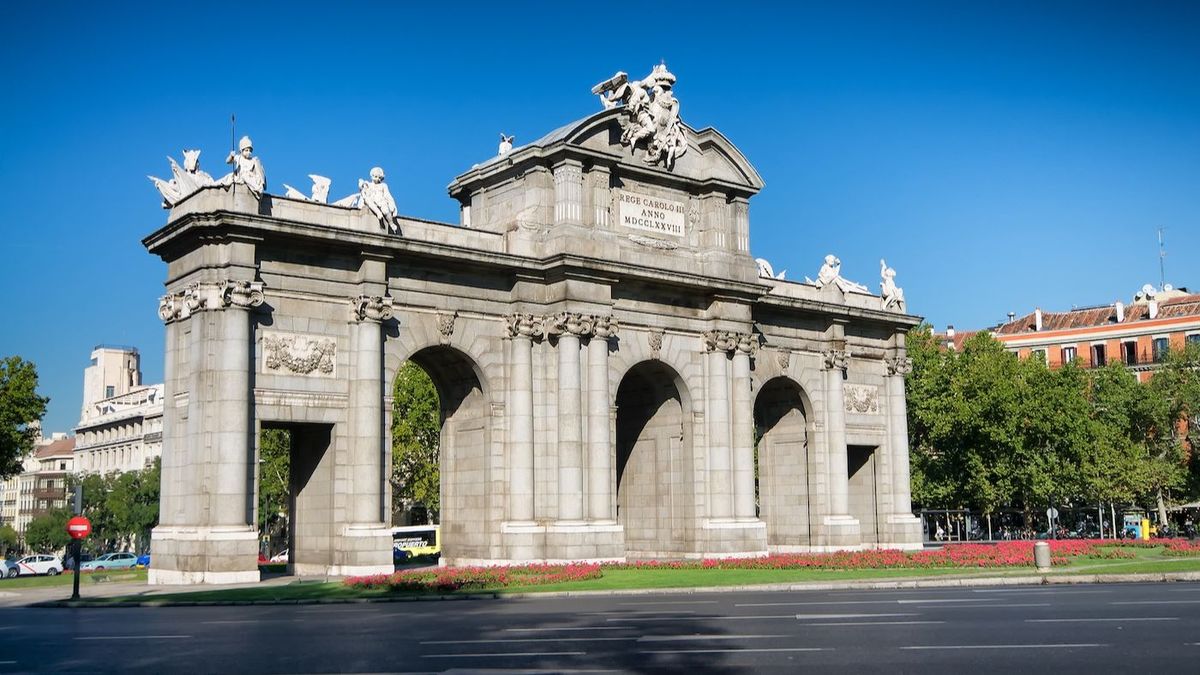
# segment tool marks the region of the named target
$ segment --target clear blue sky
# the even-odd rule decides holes
[[[166,266],[143,250],[140,239],[166,223],[147,174],[168,176],[167,156],[200,147],[202,167],[219,176],[229,144],[229,115],[236,111],[238,135],[249,132],[265,165],[270,190],[281,194],[283,181],[304,189],[309,172],[333,177],[332,198],[348,194],[373,165],[382,165],[403,214],[455,222],[458,210],[444,189],[452,177],[494,154],[499,131],[516,134],[518,145],[599,109],[589,87],[620,69],[640,77],[663,58],[676,76],[684,120],[695,127],[716,126],[744,152],[768,184],[751,205],[752,250],[795,278],[815,275],[826,252],[841,256],[845,276],[878,288],[878,259],[887,257],[915,312],[939,327],[982,328],[1037,306],[1052,310],[1124,299],[1159,276],[1155,228],[1166,227],[1168,283],[1200,286],[1200,3],[1006,2],[766,4],[446,3],[418,9],[406,3],[20,3],[6,6],[0,48],[5,103],[0,108],[0,224],[5,242],[0,287],[7,318],[0,329],[0,352],[35,360],[51,402],[45,428],[68,431],[78,420],[83,370],[93,344],[122,343],[141,348],[146,382],[161,382],[163,329],[155,313]]]

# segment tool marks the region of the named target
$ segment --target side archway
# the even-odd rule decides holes
[[[453,564],[454,560],[485,558],[490,544],[491,523],[487,507],[489,474],[488,455],[491,428],[489,404],[484,382],[474,361],[461,351],[447,346],[431,346],[416,351],[407,359],[425,371],[433,382],[439,401],[440,432],[439,436],[440,512],[443,560]]]
[[[811,507],[810,472],[812,445],[812,408],[801,386],[789,378],[777,377],[765,382],[755,400],[754,411],[756,446],[756,493],[760,518],[766,524],[768,550],[787,550],[811,545]]]
[[[621,380],[616,396],[616,458],[617,518],[625,533],[626,555],[631,558],[658,557],[680,557],[695,550],[694,529],[687,526],[695,517],[695,471],[692,433],[690,419],[691,402],[684,382],[675,370],[658,361],[644,361],[631,368]]]

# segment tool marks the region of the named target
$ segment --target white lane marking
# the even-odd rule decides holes
[[[637,622],[670,621],[703,620],[718,619],[723,621],[736,620],[773,619],[791,619],[796,618],[796,615],[789,614],[785,615],[764,615],[742,616],[719,616],[715,617],[711,616],[695,617],[616,617],[605,619],[606,622]]]
[[[826,601],[804,602],[783,602],[761,603],[740,603],[733,605],[736,607],[762,607],[785,606],[813,606],[836,605],[855,605],[878,604],[895,604],[904,601],[898,600],[855,600],[853,601]]]
[[[709,635],[685,635],[663,636],[644,636],[636,639],[639,643],[644,642],[663,642],[703,640],[727,640],[750,639],[772,639],[789,637],[785,635],[723,635],[711,634]]]
[[[900,604],[939,604],[962,603],[977,603],[983,601],[988,601],[991,599],[983,598],[927,599],[916,598],[918,599],[902,599],[895,601]]]
[[[1111,602],[1108,604],[1119,605],[1142,605],[1173,604],[1200,604],[1200,600],[1147,600],[1145,601],[1117,601]]]
[[[1136,621],[1170,621],[1179,620],[1178,617],[1122,617],[1118,618],[1108,617],[1097,617],[1093,618],[1061,618],[1039,619],[1025,619],[1024,622],[1039,623],[1057,623],[1080,622],[1113,622]]]
[[[75,637],[74,639],[80,641],[120,640],[143,640],[166,639],[191,639],[192,635],[128,635],[124,636],[91,636]]]
[[[558,627],[536,628],[511,628],[503,629],[507,632],[549,632],[572,631],[610,630],[628,630],[627,628],[621,627],[596,626],[592,627]]]
[[[428,654],[422,655],[422,658],[486,658],[509,657],[553,656],[576,656],[585,655],[587,652],[577,651],[564,651],[562,652],[513,652],[491,653],[470,653],[448,654]]]
[[[1107,594],[1113,592],[1108,590],[1081,590],[1056,588],[1050,589],[972,589],[971,593],[992,594],[1038,594],[1069,593],[1073,595],[1078,594]]]
[[[585,612],[580,613],[580,615],[587,616],[631,615],[639,615],[643,614],[658,615],[663,615],[667,614],[676,615],[686,615],[697,614],[697,612],[692,610],[603,610],[605,611]]]
[[[676,601],[654,602],[623,602],[618,604],[622,606],[640,606],[663,605],[684,605],[707,604],[716,604],[720,601],[714,600],[689,600],[687,601]]]
[[[901,617],[918,616],[914,613],[880,613],[864,614],[860,613],[858,614],[799,614],[795,615],[796,620],[817,619],[815,620],[826,619],[878,618]]]
[[[667,650],[642,650],[637,653],[643,654],[701,654],[724,653],[747,653],[770,652],[800,652],[833,651],[833,648],[803,647],[797,647],[793,648],[752,648],[738,649],[734,648],[726,649],[689,649]]]
[[[637,640],[632,636],[626,637],[561,637],[535,638],[476,639],[472,640],[449,640],[421,641],[420,644],[427,645],[454,645],[499,643],[504,644],[510,643],[571,642],[629,641]]]
[[[0,665],[13,665],[17,663],[17,661],[13,660],[6,660],[4,661],[0,661]]]
[[[924,608],[945,610],[946,609],[981,609],[1004,608],[1041,607],[1049,607],[1052,603],[1013,603],[1001,604],[990,603],[986,604],[946,606],[942,605],[932,606],[920,606],[914,607],[918,609]]]
[[[903,646],[899,649],[906,650],[958,650],[981,649],[1023,649],[1046,648],[1082,648],[1105,647],[1110,645],[1099,643],[1064,643],[1062,644],[1004,644],[982,645],[937,645]]]
[[[942,624],[946,623],[945,621],[927,620],[916,620],[914,621],[874,621],[852,622],[810,622],[803,624],[806,626],[867,626],[878,625],[882,626],[901,625],[913,625]]]

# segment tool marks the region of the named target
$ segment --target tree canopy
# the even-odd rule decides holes
[[[1194,453],[1200,412],[1200,346],[1172,353],[1149,382],[1142,382],[1120,362],[1088,370],[1071,363],[1051,370],[1038,358],[1020,359],[987,333],[978,333],[965,340],[960,350],[942,350],[927,325],[909,335],[908,347],[915,366],[907,382],[914,503],[929,508],[971,508],[991,513],[1000,508],[1040,509],[1047,505],[1092,504],[1102,501],[1156,503],[1163,518],[1162,495],[1186,487],[1193,497],[1200,485]]]
[[[440,402],[432,380],[426,372],[410,360],[402,365],[397,375],[394,387],[392,417],[392,460],[391,483],[393,491],[393,511],[398,512],[409,507],[419,518],[422,508],[425,512],[424,521],[437,522],[440,509],[440,462],[439,449],[440,425]]]
[[[40,422],[45,413],[49,398],[37,395],[38,378],[36,365],[15,355],[0,359],[0,481],[18,474],[23,470],[23,459],[32,452],[39,435],[34,422]]]

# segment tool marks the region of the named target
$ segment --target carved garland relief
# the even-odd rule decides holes
[[[844,405],[846,413],[879,414],[878,391],[877,386],[846,384],[844,388]]]
[[[336,342],[332,339],[318,336],[272,332],[263,332],[263,372],[273,374],[293,374],[317,377],[335,377]]]

